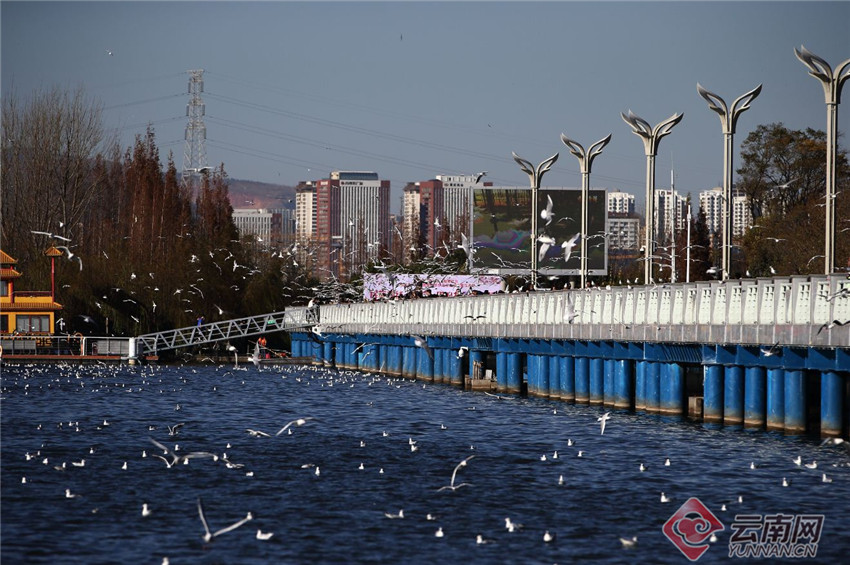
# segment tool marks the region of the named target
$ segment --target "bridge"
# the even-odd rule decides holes
[[[249,337],[272,332],[296,330],[313,326],[318,322],[317,313],[314,309],[303,308],[255,316],[209,323],[188,327],[141,335],[129,340],[128,358],[132,359],[141,358],[167,350],[193,346],[205,345],[211,343]]]
[[[850,322],[850,277],[836,274],[658,285],[407,300],[320,306],[320,322],[310,331],[296,329],[292,333],[292,356],[313,356],[317,363],[459,385],[470,384],[497,392],[518,393],[658,414],[687,415],[703,421],[780,431],[848,437],[850,423]]]

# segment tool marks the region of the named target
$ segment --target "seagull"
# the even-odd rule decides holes
[[[271,539],[271,538],[274,534],[271,532],[265,533],[258,529],[256,535],[256,539],[265,541]]]
[[[610,418],[610,412],[606,412],[603,416],[597,418],[597,421],[601,423],[601,435],[605,435],[604,434],[606,423]]]
[[[468,350],[468,347],[464,346],[463,346],[458,349],[457,357],[458,359],[463,358]]]
[[[56,249],[64,251],[69,261],[75,258],[79,262],[80,270],[82,272],[83,267],[81,258],[70,250],[67,246],[56,246]]]
[[[205,530],[203,538],[205,542],[209,542],[213,538],[233,530],[241,526],[245,523],[253,519],[251,512],[247,513],[246,517],[238,521],[231,525],[221,529],[213,533],[211,533],[206,520],[201,500],[199,497],[197,504],[199,515]]]
[[[553,211],[553,202],[550,195],[547,194],[547,205],[545,209],[540,213],[541,218],[546,221],[546,227],[551,223],[554,216]]]
[[[817,468],[817,463],[816,461],[812,461],[812,463],[810,463],[804,464],[805,467],[813,470]]]
[[[435,537],[441,538],[444,537],[444,531],[443,533],[442,527],[438,527],[438,529],[435,533]]]
[[[556,244],[555,238],[546,235],[542,235],[537,238],[540,243],[540,247],[538,255],[538,261],[542,262],[551,247]]]
[[[458,485],[455,485],[455,481],[456,475],[459,469],[466,466],[471,459],[475,457],[475,455],[471,455],[463,460],[455,467],[451,478],[450,485],[439,488],[438,491],[441,491],[446,489],[450,489],[453,491],[464,486],[469,486],[469,483],[462,483]]]
[[[422,337],[413,335],[411,336],[414,340],[414,345],[423,349],[431,360],[434,358],[433,353],[429,347],[428,348],[427,341]]]
[[[169,431],[169,436],[174,437],[172,436],[177,436],[179,433],[179,428],[185,425],[184,423],[179,423],[173,426],[167,426]]]
[[[143,517],[147,517],[151,514],[151,510],[149,508],[147,503],[143,503],[141,515],[142,514]]]
[[[50,232],[38,231],[31,230],[31,233],[35,234],[44,235],[49,237],[53,239],[61,240],[66,242],[70,242],[72,240],[68,238],[67,238],[54,234]]]
[[[385,513],[384,514],[387,518],[394,519],[400,519],[404,518],[403,509],[401,509],[397,514]]]
[[[790,484],[787,478],[783,477],[782,482],[782,486],[784,487],[788,487]]]
[[[633,547],[637,542],[637,538],[638,537],[634,536],[630,538],[626,538],[620,537],[619,540],[623,546],[624,547]]]
[[[576,233],[572,238],[563,242],[561,246],[564,250],[565,262],[568,262],[571,256],[572,251],[581,235],[580,233]]]
[[[80,496],[81,495],[71,493],[70,489],[65,489],[65,497],[70,499],[71,498],[75,498]]]
[[[246,432],[253,437],[263,437],[268,438],[273,437],[269,434],[258,430],[249,429],[246,429]]]
[[[828,477],[825,472],[822,475],[822,482],[825,483],[829,483],[833,482],[833,479]]]
[[[159,448],[163,450],[163,452],[171,458],[171,462],[160,454],[153,454],[154,456],[163,460],[169,469],[176,464],[179,463],[187,464],[189,459],[209,457],[216,461],[218,460],[218,456],[212,453],[206,452],[191,452],[184,455],[178,455],[167,447],[150,437],[150,441]]]
[[[547,543],[551,542],[556,538],[547,530],[546,530],[543,537],[543,541]]]
[[[274,435],[278,436],[288,429],[293,425],[297,426],[301,426],[305,424],[309,420],[315,419],[312,417],[303,417],[289,422]]]
[[[801,456],[798,455],[797,457],[793,459],[794,464],[798,466],[801,466],[802,462]]]
[[[779,340],[772,345],[768,348],[763,348],[760,350],[764,357],[769,357],[781,353],[781,349],[779,346]]]
[[[506,529],[510,532],[513,532],[519,529],[522,529],[523,525],[521,524],[512,522],[510,518],[506,516],[505,521],[505,525]]]
[[[670,498],[666,496],[664,492],[662,492],[660,496],[660,502],[665,503],[669,502],[670,500]]]
[[[481,178],[487,174],[487,171],[483,171],[478,173],[475,175],[475,184],[477,184],[480,182]]]
[[[843,322],[838,320],[834,320],[829,323],[825,323],[819,328],[818,333],[819,334],[824,330],[830,331],[833,327],[838,326],[843,326],[848,323],[850,323],[850,320]]]

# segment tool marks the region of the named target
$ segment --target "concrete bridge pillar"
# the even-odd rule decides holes
[[[739,366],[726,366],[724,373],[724,408],[723,421],[724,425],[739,425],[743,424],[744,410],[744,387],[743,368]]]
[[[801,370],[785,370],[785,389],[784,393],[785,401],[785,433],[788,435],[803,434],[806,430],[806,378],[805,373]]]
[[[622,409],[630,409],[633,395],[632,385],[633,377],[633,363],[629,360],[621,359],[615,361],[615,365],[614,378],[615,382],[614,387],[614,407]]]
[[[660,368],[662,372],[660,382],[660,398],[659,411],[661,414],[674,415],[682,415],[684,411],[684,367],[677,363],[662,363]]]
[[[507,353],[506,364],[506,391],[512,393],[520,393],[522,388],[522,362],[521,353]]]
[[[826,371],[821,373],[821,437],[837,437],[841,435],[842,431],[843,419],[844,399],[846,387],[844,380],[841,374],[833,371]]]
[[[766,421],[766,370],[762,367],[747,367],[745,371],[744,414],[744,427],[765,427]]]
[[[589,358],[583,357],[575,357],[575,402],[587,404],[590,398],[590,362]]]
[[[508,353],[506,352],[500,351],[496,353],[496,371],[497,391],[502,392],[508,390],[507,379],[507,373]]]
[[[647,362],[645,377],[645,396],[646,402],[645,409],[647,413],[656,414],[660,412],[660,363],[656,362]]]
[[[548,374],[549,376],[548,389],[549,397],[557,399],[561,398],[560,389],[560,358],[554,355],[546,356],[549,366]]]
[[[574,358],[567,356],[559,357],[560,368],[559,366],[560,396],[561,399],[569,402],[575,402],[575,367]]]
[[[635,412],[646,412],[646,375],[648,362],[644,360],[636,361],[635,374]]]
[[[785,414],[784,410],[785,402],[784,394],[785,390],[785,370],[778,368],[772,368],[767,370],[767,390],[766,394],[767,416],[767,430],[784,430],[784,426]]]
[[[616,359],[604,359],[604,366],[603,389],[603,405],[606,407],[613,407],[615,399],[615,373]]]
[[[590,361],[589,392],[589,403],[594,405],[603,403],[604,375],[604,361],[600,358],[592,358]]]

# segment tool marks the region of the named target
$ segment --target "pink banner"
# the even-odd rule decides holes
[[[459,296],[477,294],[493,294],[503,292],[505,287],[502,278],[497,275],[445,275],[393,274],[376,273],[378,274],[364,274],[364,300],[371,301],[400,298],[438,296]]]

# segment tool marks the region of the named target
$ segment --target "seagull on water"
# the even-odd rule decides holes
[[[508,531],[512,533],[519,529],[522,529],[523,525],[521,524],[512,522],[510,518],[506,516],[505,521],[505,526]]]
[[[551,535],[548,530],[546,530],[543,537],[543,541],[547,543],[554,541],[555,537],[552,533]]]
[[[464,486],[469,486],[469,483],[462,483],[458,485],[455,485],[456,474],[460,468],[465,467],[470,460],[476,456],[472,455],[463,460],[455,467],[451,478],[450,485],[442,487],[437,491],[441,491],[446,489],[450,489],[453,491]]]
[[[289,422],[280,429],[275,435],[277,436],[281,435],[284,431],[288,430],[293,425],[297,426],[301,426],[305,424],[309,420],[315,419],[312,417],[302,417],[295,420]]]
[[[666,496],[664,492],[662,492],[660,496],[660,502],[665,503],[669,502],[670,500],[670,498]]]
[[[802,462],[801,456],[798,455],[797,457],[793,459],[794,464],[798,466],[801,466]]]
[[[404,518],[403,509],[400,509],[398,513],[397,514],[385,513],[384,514],[387,518],[394,519],[400,519]]]
[[[606,412],[603,416],[597,418],[597,421],[600,422],[601,428],[601,435],[604,435],[605,427],[606,427],[606,423],[610,418],[610,412]]]
[[[248,512],[245,518],[238,521],[231,525],[221,529],[213,533],[211,533],[206,520],[201,500],[199,497],[197,504],[199,515],[205,530],[203,538],[205,542],[208,542],[215,537],[233,530],[241,526],[247,522],[253,519],[252,513]]]
[[[265,541],[271,539],[271,538],[274,534],[271,532],[265,533],[258,529],[256,535],[256,539]]]
[[[627,548],[632,547],[637,544],[637,536],[634,536],[630,538],[626,538],[620,537],[619,540],[623,546]]]
[[[144,517],[148,517],[151,513],[151,511],[147,503],[143,503],[141,515]]]
[[[441,538],[444,537],[444,531],[443,533],[442,527],[438,527],[438,529],[435,533],[435,537]]]

